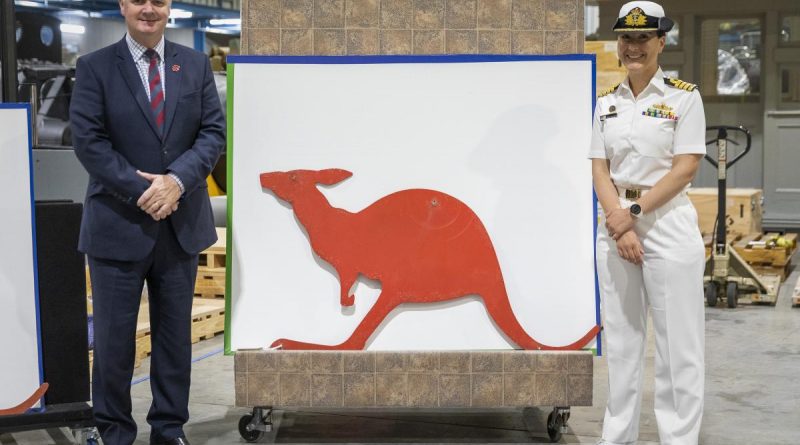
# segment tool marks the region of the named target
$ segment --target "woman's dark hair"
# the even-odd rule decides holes
[[[657,37],[659,37],[660,38],[665,36],[667,32],[659,30],[658,32],[657,30]]]

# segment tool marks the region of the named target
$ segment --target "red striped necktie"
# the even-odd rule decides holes
[[[158,64],[158,56],[155,50],[151,49],[147,49],[144,54],[150,60],[149,65],[148,78],[150,94],[150,104],[159,132],[163,134],[164,120],[165,122],[164,97]]]

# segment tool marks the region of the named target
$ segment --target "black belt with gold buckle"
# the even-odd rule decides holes
[[[625,189],[625,198],[630,200],[639,199],[642,195],[642,189]]]

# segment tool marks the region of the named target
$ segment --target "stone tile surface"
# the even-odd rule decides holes
[[[413,46],[412,41],[412,31],[408,30],[382,30],[380,37],[380,53],[383,54],[394,55],[411,54]]]
[[[279,374],[275,373],[264,373],[252,372],[247,374],[247,406],[270,405],[279,399]]]
[[[547,30],[577,30],[578,17],[578,2],[575,0],[547,0],[546,27]]]
[[[414,54],[439,54],[443,53],[444,45],[444,32],[440,30],[429,31],[421,30],[415,30],[413,36],[414,43],[413,50]]]
[[[546,10],[545,3],[546,0],[514,0],[512,8],[512,28],[518,30],[543,30],[545,25]]]
[[[344,374],[344,406],[349,407],[375,406],[375,373],[369,373],[367,374]]]
[[[282,373],[280,376],[280,396],[281,406],[301,407],[310,406],[310,375],[305,373],[300,374],[290,373]]]
[[[478,0],[477,9],[477,25],[478,29],[509,29],[511,24],[512,0]]]
[[[282,17],[281,24],[283,28],[309,28],[313,26],[313,12],[314,0],[282,0]]]
[[[279,28],[281,24],[281,0],[249,0],[243,3],[247,5],[246,19],[244,27],[249,28]]]
[[[503,375],[504,395],[504,405],[517,407],[524,406],[532,406],[537,404],[536,389],[536,375],[531,373],[507,373]]]
[[[347,54],[354,55],[369,55],[380,54],[379,43],[379,31],[376,29],[347,29]]]
[[[577,41],[578,35],[577,31],[545,31],[545,54],[560,54],[575,53],[577,50]]]
[[[343,376],[340,374],[335,375],[325,374],[313,374],[311,377],[311,405],[315,407],[339,407],[343,406]]]
[[[312,54],[313,48],[313,34],[311,29],[285,29],[281,31],[281,55],[308,55]]]
[[[328,56],[335,55],[343,55],[347,54],[345,40],[345,29],[314,29],[314,41],[313,46],[315,55],[324,55]]]
[[[319,374],[324,373],[339,373],[343,372],[343,354],[340,352],[311,352],[311,372]]]
[[[503,366],[502,354],[492,351],[487,352],[474,352],[471,354],[472,372],[475,373],[498,372],[502,372]]]
[[[345,25],[345,17],[344,13],[345,9],[345,0],[314,0],[314,7],[313,26],[316,28],[343,28]]]
[[[472,375],[472,383],[471,406],[476,407],[496,407],[503,406],[503,399],[504,385],[502,373],[476,373]]]
[[[414,28],[421,29],[442,29],[444,26],[444,10],[445,0],[414,0]]]
[[[438,375],[432,374],[419,374],[409,373],[407,380],[408,406],[415,407],[434,407],[438,405],[438,395],[439,391],[438,382]]]
[[[401,372],[406,371],[407,368],[408,354],[401,352],[376,352],[376,372]]]
[[[376,373],[376,406],[393,406],[398,407],[407,405],[407,393],[408,375],[404,373]]]
[[[477,22],[477,6],[478,0],[448,0],[446,6],[446,12],[445,25],[447,29],[475,29]]]
[[[252,29],[245,32],[249,36],[247,39],[247,54],[260,55],[276,55],[280,54],[280,46],[281,42],[279,29]]]
[[[555,373],[536,373],[537,405],[567,405],[566,386],[566,375]]]
[[[455,407],[466,407],[470,406],[471,392],[471,374],[441,374],[439,378],[439,402],[440,406]]]
[[[477,53],[477,31],[473,30],[447,30],[445,36],[446,54],[473,54]]]
[[[544,31],[512,31],[511,36],[511,52],[514,54],[544,54]]]
[[[347,0],[346,7],[346,27],[351,28],[374,28],[379,26],[380,20],[380,0]]]
[[[413,0],[382,0],[381,5],[381,19],[380,26],[384,29],[411,29],[412,27],[414,12],[414,4]]]
[[[440,371],[444,373],[467,373],[471,371],[470,365],[471,365],[470,352],[440,352],[439,355],[440,367]]]
[[[590,374],[585,374],[581,375],[567,375],[567,402],[569,405],[580,406],[591,406],[593,399],[593,376]]]

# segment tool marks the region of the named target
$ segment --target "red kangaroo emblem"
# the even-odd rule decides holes
[[[42,398],[49,387],[49,383],[43,383],[36,391],[24,401],[17,405],[13,407],[5,409],[0,409],[0,416],[7,415],[12,415],[23,414],[31,408]]]
[[[326,349],[359,350],[364,348],[370,336],[389,313],[402,303],[421,303],[451,300],[473,294],[480,295],[490,316],[498,327],[516,344],[525,349],[541,349],[562,350],[581,348],[597,335],[600,328],[596,325],[583,337],[572,344],[561,346],[544,345],[531,338],[519,323],[510,306],[501,270],[491,241],[480,219],[466,204],[440,191],[420,189],[401,190],[384,197],[357,213],[332,207],[316,185],[334,185],[352,176],[351,172],[340,169],[327,169],[322,171],[301,170],[262,173],[259,178],[263,188],[271,190],[280,199],[290,204],[299,222],[305,227],[313,251],[334,267],[339,276],[342,306],[353,306],[355,297],[348,292],[360,274],[381,282],[381,293],[373,306],[349,338],[339,345],[320,345],[279,338],[270,346],[285,349]]]

